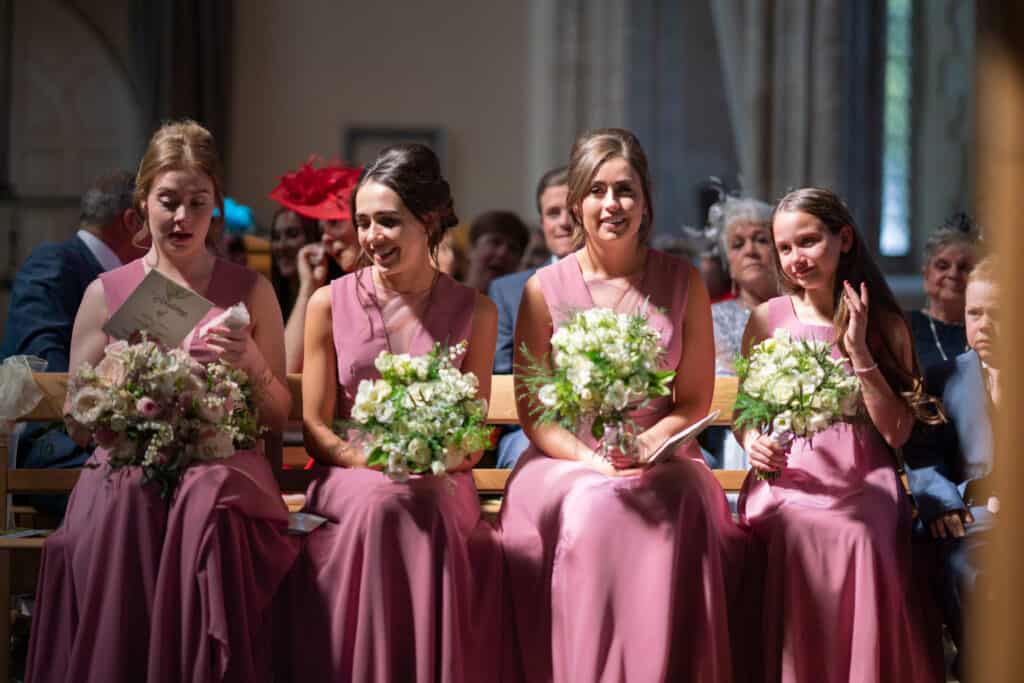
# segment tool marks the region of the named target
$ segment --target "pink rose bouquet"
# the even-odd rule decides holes
[[[168,349],[143,336],[138,343],[117,342],[107,345],[104,358],[94,367],[84,364],[75,371],[69,384],[70,418],[93,433],[96,443],[109,452],[109,465],[113,471],[134,466],[142,469],[144,482],[157,482],[164,497],[171,497],[184,472],[192,463],[227,458],[238,449],[251,448],[261,433],[250,384],[245,373],[220,362],[202,365],[181,349]]]

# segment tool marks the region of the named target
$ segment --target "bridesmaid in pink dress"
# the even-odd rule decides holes
[[[74,490],[62,526],[44,545],[28,661],[27,681],[93,683],[270,681],[270,604],[297,555],[298,546],[287,534],[287,513],[269,463],[260,450],[238,452],[229,458],[190,467],[171,501],[161,499],[156,485],[141,485],[139,471],[109,472],[106,452],[98,447]],[[203,363],[219,358],[245,370],[256,385],[262,425],[279,430],[289,411],[290,397],[284,374],[283,322],[270,282],[251,271],[215,257],[211,249],[219,238],[219,225],[212,222],[212,210],[223,202],[219,162],[211,135],[195,122],[168,123],[155,133],[140,166],[136,184],[136,204],[153,244],[145,257],[102,275],[87,289],[74,326],[70,368],[99,361],[109,340],[101,327],[152,268],[209,299],[215,306],[182,344]],[[242,331],[217,326],[201,339],[196,332],[205,322],[237,302],[245,302],[254,322]],[[91,438],[72,422],[68,431],[83,444]]]
[[[748,474],[739,502],[741,518],[764,544],[767,552],[761,637],[765,661],[763,680],[808,683],[888,683],[942,681],[941,636],[928,628],[911,574],[911,506],[896,472],[895,450],[906,441],[916,418],[926,419],[910,333],[900,309],[855,228],[850,213],[838,197],[828,190],[808,188],[789,193],[775,208],[773,230],[777,269],[788,295],[769,300],[753,311],[744,336],[744,353],[782,326],[795,337],[834,342],[833,356],[847,358],[862,384],[864,416],[832,427],[808,440],[796,439],[787,453],[754,429],[740,435],[754,468],[780,472],[771,483]]]
[[[500,658],[495,653],[500,624],[502,554],[495,530],[481,519],[478,494],[470,471],[479,453],[448,476],[416,475],[401,483],[366,465],[366,455],[354,434],[342,439],[330,429],[336,415],[348,417],[360,380],[380,377],[373,363],[380,352],[424,354],[437,342],[453,345],[464,340],[469,343],[460,368],[477,374],[480,395],[488,396],[498,320],[492,301],[437,271],[433,257],[446,230],[457,223],[450,193],[433,152],[420,144],[389,147],[366,170],[352,194],[353,214],[359,242],[371,265],[336,280],[313,295],[307,316],[303,389],[304,443],[319,465],[307,495],[307,510],[330,520],[308,537],[290,584],[289,604],[293,614],[292,678],[297,681],[419,682],[444,681],[471,683],[495,679]]]
[[[673,398],[656,399],[631,415],[640,429],[638,454],[613,453],[610,462],[599,458],[586,425],[573,433],[553,424],[539,424],[530,418],[534,405],[517,375],[518,410],[532,445],[522,456],[508,483],[500,518],[505,552],[513,644],[505,661],[508,677],[530,682],[734,681],[729,629],[747,550],[745,534],[731,521],[724,493],[693,443],[677,450],[669,462],[647,467],[632,457],[648,454],[672,434],[706,415],[712,398],[714,354],[709,299],[698,272],[684,261],[646,247],[652,224],[646,160],[636,138],[628,130],[608,129],[586,133],[574,146],[569,169],[569,207],[584,248],[539,271],[525,286],[516,332],[516,368],[524,362],[523,345],[537,358],[549,357],[551,337],[569,310],[602,307],[630,313],[649,298],[648,320],[661,335],[665,350],[663,369],[677,370]]]

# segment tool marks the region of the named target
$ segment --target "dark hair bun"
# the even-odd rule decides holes
[[[351,196],[352,215],[355,215],[355,199],[359,189],[367,182],[379,183],[393,190],[412,213],[430,228],[436,216],[436,228],[430,232],[429,244],[432,250],[441,242],[444,231],[458,223],[449,184],[441,174],[440,163],[435,153],[427,146],[416,143],[404,143],[390,146],[384,149],[372,163],[367,166]]]

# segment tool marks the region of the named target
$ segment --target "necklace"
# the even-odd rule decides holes
[[[374,307],[378,314],[384,334],[387,351],[393,354],[394,352],[390,335],[387,324],[384,318],[383,309],[376,291],[377,286],[371,272],[371,286],[367,292]],[[440,271],[435,271],[430,285],[427,289],[427,296],[422,313],[422,319],[425,320],[429,312],[436,284],[440,275]],[[400,297],[407,295],[417,294],[420,292],[411,292],[405,293],[392,290]]]
[[[934,318],[923,309],[922,312],[924,314],[928,321],[935,345],[943,361],[948,361],[948,356],[943,347],[938,335],[937,329],[935,323]],[[965,345],[964,352],[969,348]]]

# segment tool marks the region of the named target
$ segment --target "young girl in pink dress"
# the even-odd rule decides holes
[[[492,301],[437,271],[433,257],[447,229],[457,223],[447,182],[441,177],[438,160],[428,148],[416,144],[388,147],[366,170],[352,194],[352,210],[359,243],[371,265],[336,280],[312,295],[307,316],[303,378],[304,445],[319,464],[307,496],[307,510],[329,519],[308,537],[290,584],[293,638],[290,675],[295,681],[470,682],[495,680],[499,659],[495,651],[500,629],[501,553],[494,529],[481,520],[478,494],[470,471],[479,453],[446,477],[415,475],[401,483],[366,465],[367,456],[357,439],[341,438],[331,429],[336,416],[348,417],[360,380],[380,378],[373,362],[380,352],[424,354],[436,344],[469,343],[460,368],[478,376],[480,396],[489,396],[498,315]]]
[[[679,449],[669,461],[648,467],[642,460],[670,436],[707,414],[714,389],[714,352],[709,300],[698,271],[686,262],[647,247],[653,223],[646,159],[637,139],[628,130],[608,129],[586,133],[574,146],[570,162],[568,204],[582,249],[537,272],[526,284],[516,330],[516,389],[520,419],[532,444],[522,456],[508,483],[500,517],[506,560],[512,646],[505,661],[509,679],[532,682],[681,681],[732,682],[735,676],[730,640],[746,550],[746,537],[731,520],[723,492],[693,442]],[[526,394],[522,376],[525,347],[533,358],[548,358],[553,334],[570,310],[604,307],[631,314],[647,301],[648,322],[660,333],[665,350],[661,369],[675,369],[674,396],[656,399],[631,414],[639,430],[637,453],[613,451],[609,461],[594,454],[597,444],[584,424],[575,432],[534,420],[534,397]]]
[[[161,498],[157,484],[141,484],[139,470],[109,471],[106,450],[97,448],[72,494],[64,523],[44,544],[28,660],[27,681],[93,683],[270,681],[270,603],[299,550],[287,531],[287,513],[270,466],[261,448],[189,467],[171,501]],[[245,371],[255,385],[261,425],[280,430],[291,404],[285,379],[282,317],[271,284],[256,273],[216,257],[212,249],[219,239],[220,225],[211,215],[223,202],[220,164],[211,134],[196,123],[187,121],[164,125],[152,137],[136,178],[135,203],[152,246],[144,257],[103,275],[89,286],[75,320],[70,357],[71,371],[84,362],[97,364],[110,340],[101,328],[152,268],[215,303],[182,344],[201,363],[219,358]],[[240,331],[215,326],[203,338],[196,332],[210,319],[241,300],[249,309],[253,323]],[[84,446],[92,437],[70,420],[69,433]]]
[[[767,301],[752,312],[743,340],[744,353],[782,326],[795,337],[834,342],[833,356],[847,358],[863,389],[863,417],[833,426],[809,440],[796,439],[787,451],[754,429],[738,435],[755,469],[744,482],[739,505],[741,518],[767,548],[761,635],[765,681],[820,683],[885,683],[943,681],[939,635],[928,640],[910,571],[911,505],[896,472],[895,450],[906,441],[917,416],[926,417],[909,329],[898,305],[856,231],[850,213],[837,196],[828,190],[807,187],[784,196],[772,216],[776,264],[787,294]],[[778,478],[766,482],[754,476],[757,469],[779,472]]]

